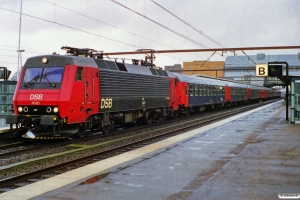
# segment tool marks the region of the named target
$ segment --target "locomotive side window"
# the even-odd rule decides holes
[[[76,73],[76,80],[82,80],[83,78],[83,68],[79,67],[78,66]]]

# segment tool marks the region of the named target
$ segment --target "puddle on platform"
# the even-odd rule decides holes
[[[109,174],[110,173],[105,173],[107,174],[102,174],[91,178],[87,180],[86,180],[79,185],[88,184],[89,184],[97,182],[101,180],[102,179],[106,178]]]

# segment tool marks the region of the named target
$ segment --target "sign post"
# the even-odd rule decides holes
[[[269,76],[275,77],[279,77],[283,75],[282,71],[283,67],[283,65],[286,65],[286,86],[285,84],[286,90],[286,96],[285,94],[286,102],[286,121],[288,121],[288,109],[289,97],[288,93],[289,77],[289,66],[287,62],[268,62],[268,70]]]
[[[286,86],[285,84],[286,90],[286,121],[288,121],[288,102],[289,104],[288,98],[288,94],[289,76],[289,67],[287,62],[268,62],[268,64],[257,64],[256,67],[256,76],[263,76],[278,77],[282,77],[283,75],[282,71],[283,67],[283,65],[286,65]]]

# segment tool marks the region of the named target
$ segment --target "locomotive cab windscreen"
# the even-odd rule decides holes
[[[63,74],[64,70],[64,67],[60,66],[56,67],[29,67],[25,68],[25,72],[22,80],[21,89],[30,89],[28,88],[35,89],[43,89],[51,87],[54,88],[59,88],[62,81]]]

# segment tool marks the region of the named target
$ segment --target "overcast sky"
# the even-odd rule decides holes
[[[158,50],[175,49],[200,49],[204,47],[210,48],[231,47],[278,46],[293,46],[300,45],[300,0],[294,0],[167,0],[115,0],[121,4],[141,14],[141,16],[109,0],[90,0],[86,1],[72,0],[23,0],[22,12],[20,49],[26,50],[22,55],[22,65],[28,57],[56,52],[60,54],[66,54],[60,48],[65,45],[82,48],[90,48],[107,52],[134,51],[141,48]],[[20,11],[21,0],[0,0],[0,66],[4,66],[13,71],[17,70],[18,56],[17,52],[19,39]],[[186,53],[184,54],[157,54],[155,64],[162,67],[168,65],[181,64],[186,61],[206,60],[212,53]],[[246,51],[247,55],[254,55],[258,53],[275,54],[294,54],[300,52],[299,50],[250,51]],[[166,11],[167,10],[198,30],[193,29]],[[217,54],[210,59],[225,61],[225,58]],[[129,58],[141,59],[145,56],[133,55]],[[227,53],[226,56],[232,56],[232,53]],[[156,23],[159,23],[167,28],[164,28]],[[126,56],[116,56],[122,59]],[[197,32],[202,31],[205,36]],[[240,51],[237,55],[244,55]]]

